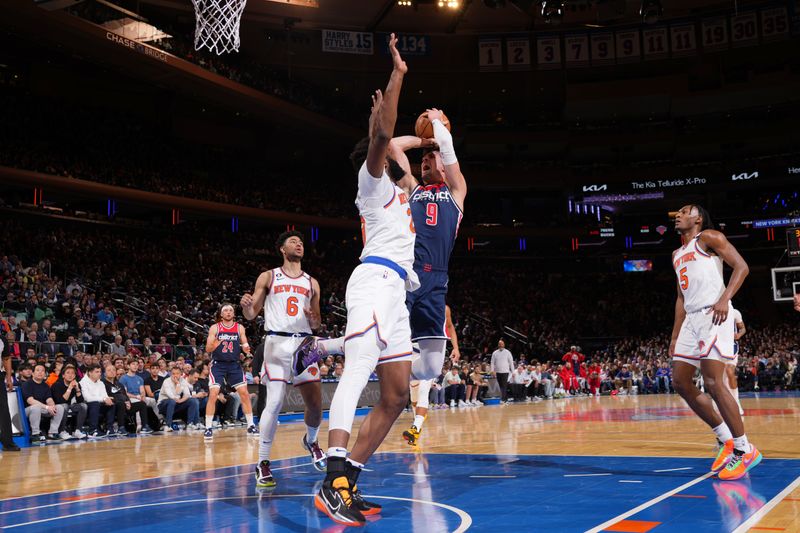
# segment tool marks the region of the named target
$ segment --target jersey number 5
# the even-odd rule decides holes
[[[287,315],[292,317],[297,315],[299,310],[298,305],[298,299],[299,298],[292,296],[287,299],[287,304],[286,309]]]
[[[679,274],[680,286],[682,290],[687,290],[689,285],[689,280],[687,276],[686,277],[687,267],[683,267],[679,272]]]
[[[426,206],[426,224],[430,226],[436,226],[438,222],[438,204],[430,202]]]

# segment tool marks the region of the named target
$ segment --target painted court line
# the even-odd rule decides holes
[[[509,479],[516,478],[516,476],[506,475],[471,475],[470,478],[478,478],[499,479]]]
[[[104,494],[78,500],[63,501],[55,503],[0,512],[0,515],[10,514],[33,510],[62,506],[78,503],[82,503],[121,496],[146,492],[156,491],[204,482],[228,479],[245,475],[253,475],[250,471],[241,473],[209,478],[204,478],[178,483],[123,492],[111,494]],[[270,469],[273,471],[284,470],[298,467],[311,465],[313,463],[303,463],[296,465],[291,465]]]
[[[692,470],[692,467],[680,467],[682,468],[663,469],[659,470],[655,470],[652,472],[659,473],[668,472],[681,471],[688,470]]]
[[[421,477],[431,477],[430,475],[426,474],[422,474],[408,473],[401,472],[394,474],[397,475],[414,477],[420,476]]]
[[[613,525],[650,507],[662,501],[671,496],[705,480],[714,475],[714,472],[709,472],[699,477],[657,497],[650,500],[601,524],[593,528],[586,531],[586,533],[598,533]]]
[[[204,503],[216,501],[257,499],[261,496],[208,498],[141,504],[98,510],[94,510],[62,516],[43,519],[17,524],[2,526],[6,529],[10,529],[78,517],[126,510],[192,503]],[[431,505],[451,511],[460,518],[460,524],[452,533],[463,533],[471,527],[472,519],[470,515],[461,509],[445,504],[432,501],[398,497],[369,495],[371,499],[383,499]],[[310,498],[316,496],[312,494],[298,494],[280,495],[272,494],[271,498],[282,497],[299,497]]]
[[[590,474],[567,474],[562,477],[589,477],[606,476],[610,476],[613,474],[611,473],[594,473]]]
[[[620,480],[617,482],[622,483],[643,483],[643,481],[639,480]]]
[[[746,533],[751,527],[757,523],[773,509],[780,502],[800,485],[800,476],[799,476],[782,491],[752,515],[731,533]]]

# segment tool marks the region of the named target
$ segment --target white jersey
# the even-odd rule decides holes
[[[311,333],[311,327],[303,309],[309,308],[313,293],[311,278],[307,273],[301,272],[300,276],[294,278],[285,273],[282,268],[276,268],[272,271],[272,280],[267,292],[264,307],[265,331],[292,333]]]
[[[362,262],[368,256],[379,257],[390,260],[400,266],[407,273],[406,286],[407,290],[415,290],[419,285],[418,278],[413,269],[414,257],[415,233],[410,206],[406,193],[394,184],[384,170],[379,180],[372,177],[367,169],[365,161],[360,170],[358,177],[358,194],[355,202],[360,212],[362,237],[364,245],[360,258]]]
[[[714,305],[719,299],[725,289],[722,268],[722,260],[717,256],[713,256],[703,251],[698,244],[700,233],[676,251],[673,256],[673,264],[684,299],[684,308],[687,313],[693,313]]]

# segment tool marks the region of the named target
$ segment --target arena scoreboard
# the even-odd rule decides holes
[[[787,243],[787,249],[789,260],[793,263],[800,262],[800,227],[786,229]]]

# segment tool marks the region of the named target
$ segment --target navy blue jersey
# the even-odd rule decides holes
[[[419,185],[412,191],[410,201],[412,218],[416,231],[415,254],[414,268],[419,271],[429,271],[433,270],[446,271],[462,217],[462,212],[452,197],[449,189],[445,183],[434,185]]]
[[[217,339],[223,342],[216,348],[212,354],[212,361],[227,362],[225,361],[235,362],[239,362],[241,350],[241,341],[239,333],[239,324],[234,321],[233,325],[227,328],[220,322],[218,325]]]

